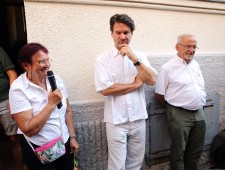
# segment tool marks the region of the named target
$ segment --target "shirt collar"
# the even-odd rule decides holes
[[[113,45],[112,52],[112,53],[114,57],[118,56],[119,52],[119,50],[114,46]]]
[[[25,88],[28,88],[28,86],[34,86],[32,82],[28,79],[26,75],[28,73],[26,72],[21,75],[22,77],[22,79],[24,83],[23,83]],[[49,79],[46,79],[46,83],[48,91],[49,91],[51,87],[50,88],[50,84],[48,80]]]
[[[192,63],[193,59],[193,57],[189,63],[188,63],[177,55],[176,58],[176,59],[184,64],[188,65]]]
[[[28,85],[30,82],[26,75],[28,73],[26,72],[21,75],[22,77],[22,79],[24,83],[23,83],[25,88],[28,88]]]

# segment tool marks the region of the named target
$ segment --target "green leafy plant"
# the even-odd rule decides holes
[[[74,170],[80,170],[80,169],[78,165],[78,159],[76,158],[76,154],[74,154]]]

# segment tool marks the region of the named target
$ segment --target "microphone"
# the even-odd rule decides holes
[[[47,73],[48,79],[50,83],[51,89],[52,87],[52,91],[56,90],[57,88],[55,77],[52,71],[48,71]],[[57,106],[57,107],[59,110],[62,106],[62,102],[60,102]]]

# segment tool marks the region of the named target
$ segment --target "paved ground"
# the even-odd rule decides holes
[[[205,164],[200,166],[200,170],[224,170],[225,168],[211,168],[214,166],[211,165]]]
[[[169,170],[169,162],[165,162],[160,164],[156,164],[152,166],[151,167],[150,169],[148,166],[146,166],[142,167],[141,170]],[[225,168],[213,168],[213,165],[208,163],[204,163],[206,164],[201,164],[199,170],[225,170]]]
[[[12,154],[10,154],[10,151],[11,143],[8,141],[4,142],[1,142],[0,149],[0,170],[16,170],[14,162],[12,162],[13,158],[12,159]],[[168,170],[168,163],[166,166],[156,167],[152,167],[149,169],[146,167],[143,169],[148,170]],[[209,169],[213,166],[209,164],[202,164],[204,165],[200,165],[200,170],[213,170],[211,169]],[[225,168],[221,169],[217,168],[217,169],[212,169],[214,170],[225,170]],[[27,170],[26,166],[25,168],[24,166],[24,170]]]

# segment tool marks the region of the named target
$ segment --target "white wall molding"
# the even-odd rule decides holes
[[[32,2],[53,3],[58,3],[71,4],[92,5],[105,6],[126,7],[133,8],[154,9],[158,10],[177,11],[184,12],[199,13],[212,14],[225,15],[225,2],[224,4],[206,1],[199,1],[191,0],[193,1],[188,0],[176,1],[168,0],[164,1],[160,0],[156,1],[157,0],[119,0],[121,1],[115,0],[64,0],[25,0],[25,2]]]

